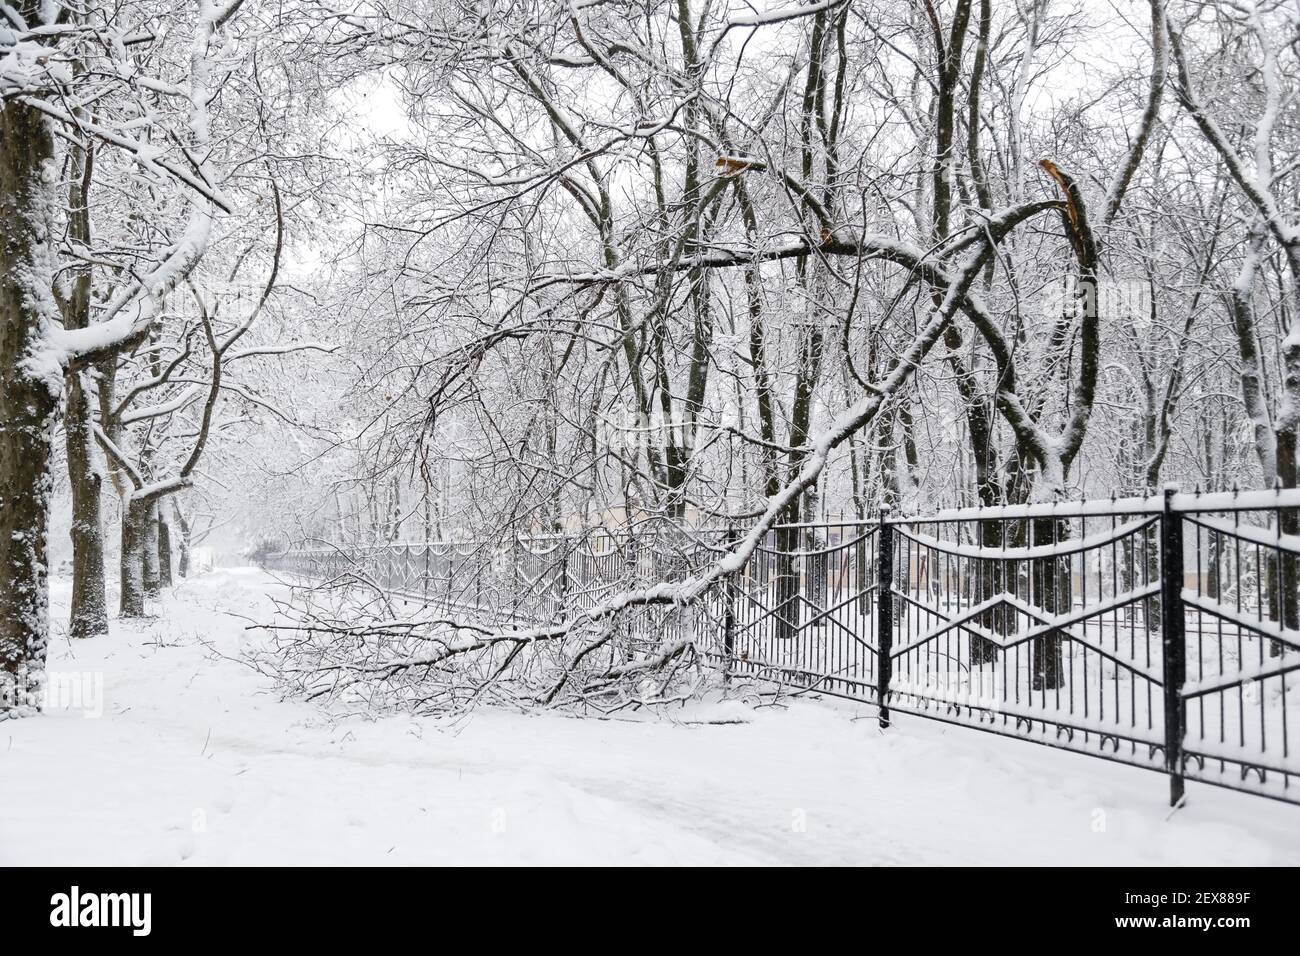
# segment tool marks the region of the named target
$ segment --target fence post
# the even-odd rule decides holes
[[[521,576],[520,561],[523,543],[516,531],[511,543],[510,560],[511,577],[510,582],[511,600],[510,623],[517,623],[520,600],[520,594],[522,582]]]
[[[889,521],[889,506],[882,506],[880,514],[877,547],[877,642],[878,648],[877,671],[877,697],[879,713],[879,726],[883,729],[890,725],[888,702],[889,687],[892,676],[893,598],[892,594],[894,570],[893,528]]]
[[[726,577],[724,585],[724,649],[725,661],[723,678],[725,683],[729,683],[735,654],[736,590],[735,575],[742,573],[742,569]],[[728,548],[733,547],[738,539],[734,526],[728,526],[725,542]]]
[[[1164,486],[1164,504],[1161,519],[1160,551],[1163,669],[1165,760],[1170,786],[1170,806],[1177,806],[1183,797],[1184,788],[1182,748],[1185,726],[1185,707],[1182,695],[1186,666],[1185,622],[1182,600],[1183,576],[1183,522],[1181,514],[1172,509],[1172,497],[1179,489],[1175,483]]]
[[[569,589],[569,577],[568,566],[570,555],[569,545],[570,537],[564,534],[560,539],[561,543],[559,547],[561,551],[560,576],[559,589],[553,618],[558,621],[564,619]]]

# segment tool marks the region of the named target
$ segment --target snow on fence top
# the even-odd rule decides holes
[[[1101,517],[1161,513],[1165,507],[1165,498],[1162,494],[1142,497],[1109,498],[1060,501],[1017,505],[944,509],[922,515],[900,515],[898,520],[912,523],[986,519]],[[1183,513],[1250,511],[1300,507],[1300,489],[1279,489],[1204,493],[1173,493],[1169,505],[1172,511]]]

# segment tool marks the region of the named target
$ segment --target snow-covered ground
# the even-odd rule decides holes
[[[1164,778],[1149,772],[905,716],[886,735],[877,730],[872,711],[801,701],[787,710],[750,710],[738,703],[681,712],[677,721],[584,720],[483,710],[454,726],[423,718],[328,719],[309,704],[278,701],[261,676],[233,659],[257,637],[244,630],[249,618],[266,619],[275,582],[256,570],[226,570],[199,576],[171,590],[153,621],[90,641],[55,640],[51,670],[102,676],[102,717],[90,718],[97,704],[0,724],[0,864],[457,864],[598,863],[673,864],[1300,864],[1300,808],[1189,783],[1189,806],[1169,816]],[[56,634],[61,632],[66,585],[55,587]]]

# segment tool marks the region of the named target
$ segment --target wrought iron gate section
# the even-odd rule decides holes
[[[801,688],[857,699],[874,700],[876,689],[876,620],[874,612],[876,524],[864,522],[843,521],[812,525],[778,525],[767,534],[748,563],[730,584],[733,605],[730,665],[733,671],[774,679]]]
[[[1093,516],[1063,515],[943,520],[900,518],[894,527],[892,676],[888,704],[893,710],[924,715],[1148,767],[1164,766],[1159,569],[1155,544],[1159,515]]]
[[[1182,773],[1188,778],[1300,802],[1300,712],[1295,675],[1300,663],[1300,507],[1266,509],[1235,507],[1232,496],[1207,496],[1182,508],[1187,555],[1181,598],[1186,614],[1187,667],[1182,691],[1183,711]]]

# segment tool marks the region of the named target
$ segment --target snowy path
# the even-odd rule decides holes
[[[410,718],[328,721],[310,705],[276,700],[253,671],[209,653],[205,642],[229,656],[250,639],[237,615],[264,616],[273,582],[257,571],[218,571],[184,583],[167,596],[159,619],[88,642],[55,641],[52,669],[103,674],[103,718],[89,719],[70,709],[0,725],[0,864],[862,863],[1223,864],[1300,864],[1300,809],[1192,784],[1189,806],[1166,821],[1165,782],[1159,775],[904,716],[886,736],[851,709],[803,702],[787,711],[746,712],[748,724],[714,725],[579,720],[481,711],[455,728]]]

